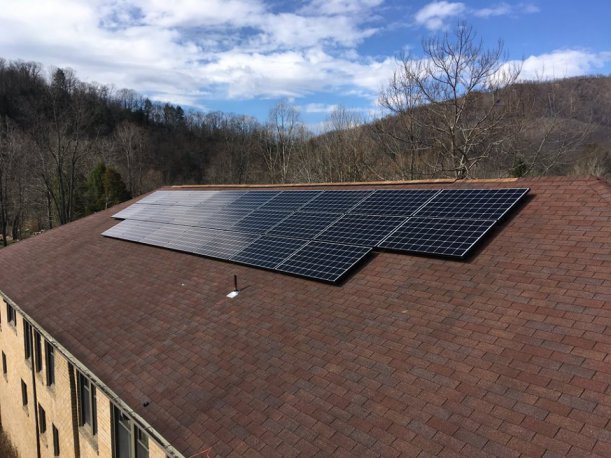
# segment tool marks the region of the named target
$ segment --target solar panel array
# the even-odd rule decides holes
[[[529,191],[526,187],[487,190],[350,190],[328,191],[311,190],[297,191],[157,191],[115,214],[115,218],[124,220],[103,233],[104,236],[152,245],[330,282],[338,282],[374,249],[458,258],[465,258],[478,243]]]

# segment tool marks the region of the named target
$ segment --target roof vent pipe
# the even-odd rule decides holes
[[[238,286],[237,275],[234,275],[234,290],[227,294],[227,297],[232,299],[238,296],[239,294],[239,290]]]

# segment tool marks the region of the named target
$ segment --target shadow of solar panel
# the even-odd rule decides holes
[[[344,213],[348,212],[365,198],[371,195],[374,191],[350,191],[326,191],[316,197],[301,208],[301,211],[324,213]]]
[[[254,210],[263,205],[279,194],[280,194],[280,191],[249,191],[244,194],[232,203],[228,204],[228,208],[245,208],[250,210]]]
[[[275,268],[276,270],[329,282],[337,282],[353,267],[363,259],[371,250],[371,248],[327,243],[321,242],[310,242]]]
[[[320,241],[373,247],[387,236],[406,219],[402,217],[382,216],[377,216],[373,218],[369,215],[348,214],[343,216],[316,237],[316,240]]]
[[[246,248],[237,254],[232,260],[238,262],[258,267],[273,269],[275,267],[299,249],[306,245],[309,242],[302,240],[263,236],[255,241]]]
[[[262,210],[286,211],[290,212],[299,210],[304,205],[324,191],[312,190],[307,190],[303,191],[283,191],[259,208]]]
[[[259,234],[260,235],[272,228],[290,215],[290,213],[273,211],[255,210],[237,222],[232,228],[232,230]]]
[[[380,243],[378,247],[392,250],[464,258],[474,246],[494,225],[496,221],[486,220],[440,219],[414,217],[409,219],[393,233]]]
[[[338,219],[340,215],[336,214],[322,213],[308,213],[298,212],[290,215],[285,219],[269,231],[267,235],[304,239],[312,239],[325,229],[332,223]]]
[[[419,217],[481,219],[499,219],[504,215],[528,193],[528,188],[508,188],[484,190],[486,189],[443,190],[415,215]]]
[[[360,203],[350,211],[351,213],[373,215],[398,216],[409,216],[434,196],[439,193],[439,190],[376,190],[375,192]]]

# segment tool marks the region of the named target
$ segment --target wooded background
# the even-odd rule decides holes
[[[234,113],[186,111],[179,106],[155,102],[130,90],[82,82],[70,69],[47,70],[37,63],[0,61],[0,236],[4,244],[73,220],[164,185],[175,184],[324,182],[440,178],[499,177],[533,175],[593,174],[602,176],[611,173],[611,76],[582,77],[549,81],[518,82],[520,68],[504,65],[502,43],[487,50],[468,26],[459,26],[452,32],[422,42],[424,57],[402,56],[379,100],[387,115],[369,121],[356,112],[340,107],[328,116],[323,133],[315,135],[304,126],[297,107],[281,99],[270,111],[267,123]]]

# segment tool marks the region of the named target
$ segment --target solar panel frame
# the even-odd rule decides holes
[[[376,216],[353,214],[345,214],[339,219],[326,228],[323,232],[319,233],[315,240],[341,244],[347,244],[372,247],[376,245],[385,238],[401,224],[405,221],[405,217],[389,216]]]
[[[372,250],[372,248],[349,245],[344,245],[314,241],[310,241],[303,247],[290,256],[283,262],[276,267],[275,270],[309,278],[313,278],[322,281],[333,283],[339,282],[346,274],[350,270],[362,261]]]
[[[325,191],[301,207],[300,211],[304,212],[321,213],[346,213],[359,204],[373,193],[373,190],[339,190],[335,191]]]
[[[268,235],[282,237],[286,237],[310,240],[314,239],[320,233],[337,220],[342,215],[329,213],[316,213],[296,212],[289,215],[282,221],[267,232]]]
[[[459,189],[443,190],[413,215],[419,217],[442,218],[454,218],[496,220],[502,219],[507,213],[519,203],[528,192],[528,188],[498,188],[494,189]]]
[[[440,190],[429,189],[409,190],[401,190],[394,189],[390,190],[377,190],[356,206],[351,209],[350,213],[359,214],[381,216],[401,216],[405,217],[410,216],[416,212],[440,192]]]
[[[464,259],[472,249],[496,224],[496,220],[452,219],[412,217],[407,219],[404,223],[382,241],[375,247],[394,251],[450,257]]]
[[[258,209],[265,210],[296,212],[306,204],[324,191],[318,190],[302,190],[300,191],[281,191],[280,193],[265,204]]]
[[[237,262],[248,265],[269,269],[273,269],[297,251],[306,245],[308,241],[296,239],[277,237],[262,236],[247,247],[234,256],[231,260]]]

